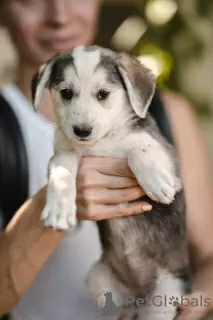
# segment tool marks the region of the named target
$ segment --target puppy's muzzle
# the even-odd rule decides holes
[[[74,126],[73,128],[74,134],[78,137],[84,139],[82,138],[86,138],[89,137],[92,131],[92,128],[90,127],[85,127],[87,126],[82,127],[78,126]]]

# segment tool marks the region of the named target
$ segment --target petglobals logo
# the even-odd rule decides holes
[[[162,307],[171,306],[176,307],[179,305],[196,307],[201,306],[207,307],[211,306],[211,302],[210,298],[204,297],[201,295],[198,297],[194,298],[190,298],[190,299],[183,296],[175,297],[177,296],[168,296],[164,295],[164,296],[157,295],[152,297],[148,300],[144,298],[136,298],[132,296],[127,297],[126,304],[125,302],[126,307],[130,306],[134,304],[138,307],[149,306]]]
[[[207,307],[211,306],[211,302],[210,298],[201,295],[190,299],[183,296],[175,297],[177,296],[161,296],[159,295],[153,296],[148,299],[141,297],[127,296],[125,300],[124,304],[117,305],[113,299],[113,293],[109,291],[103,291],[94,299],[96,306],[96,318],[106,319],[108,317],[117,317],[125,315],[134,315],[137,309],[146,307],[150,308],[150,312],[159,313],[165,313],[173,311],[174,313],[178,305],[197,307]]]

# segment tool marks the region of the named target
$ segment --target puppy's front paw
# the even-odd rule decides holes
[[[75,201],[70,202],[65,198],[61,197],[59,198],[56,196],[48,200],[46,205],[43,211],[41,216],[41,220],[44,221],[44,225],[47,227],[51,227],[56,230],[66,230],[70,228],[75,227],[76,223],[76,210],[77,210],[76,206]]]
[[[171,174],[164,168],[160,166],[157,170],[151,169],[153,170],[148,170],[140,176],[139,181],[140,184],[147,195],[149,197],[153,200],[164,204],[170,204],[174,199],[174,197],[176,193],[176,186],[175,181]]]
[[[181,183],[180,179],[176,176],[175,172],[175,168],[169,156],[164,149],[160,148],[156,142],[151,141],[149,145],[143,149],[139,148],[133,149],[128,158],[128,163],[130,168],[134,174],[138,182],[143,189],[147,196],[148,196],[153,200],[165,204],[170,204],[174,199],[175,195],[181,188]]]

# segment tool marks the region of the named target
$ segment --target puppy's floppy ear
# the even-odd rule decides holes
[[[50,77],[52,71],[52,67],[54,62],[54,60],[52,60],[47,63],[47,64],[40,68],[40,69],[34,76],[31,82],[31,88],[32,100],[35,111],[37,110],[41,101],[42,97],[44,93],[44,89],[48,87],[48,85]]]
[[[118,53],[116,59],[118,69],[121,76],[124,82],[128,95],[131,105],[136,114],[141,118],[145,118],[148,108],[151,102],[152,98],[154,94],[156,85],[154,76],[149,69],[148,69],[141,63],[135,58],[125,53]]]

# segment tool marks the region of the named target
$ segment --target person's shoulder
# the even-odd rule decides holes
[[[182,133],[186,127],[196,129],[194,128],[198,129],[198,121],[194,106],[193,105],[183,94],[170,91],[166,91],[161,93],[161,98],[163,102],[169,121],[172,125],[173,129],[175,128],[173,127],[180,127],[181,123]],[[180,130],[177,131],[180,132]]]
[[[166,110],[170,110],[173,112],[188,112],[193,110],[193,107],[190,101],[182,94],[178,92],[168,91],[163,91],[161,94],[161,98],[165,106]]]
[[[169,118],[176,122],[183,118],[183,117],[190,122],[195,120],[196,118],[195,110],[192,104],[183,94],[171,91],[165,91],[161,93],[161,98]]]
[[[171,125],[175,140],[177,146],[181,152],[188,156],[189,151],[194,154],[200,153],[200,149],[204,151],[204,144],[205,146],[203,134],[201,129],[199,119],[195,111],[193,104],[186,98],[182,95],[178,93],[178,94],[171,92],[164,92],[161,96],[164,103],[166,112],[168,116],[168,119]]]

